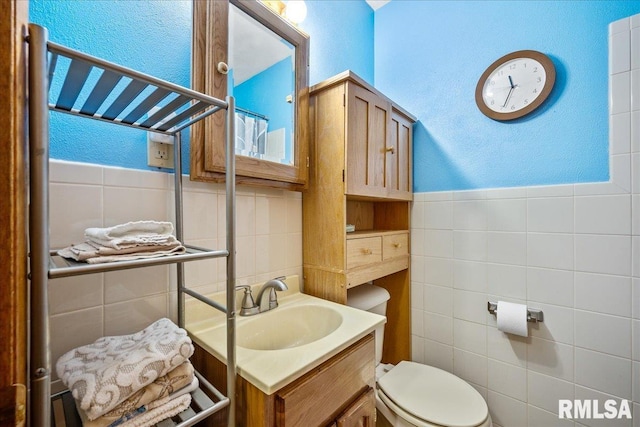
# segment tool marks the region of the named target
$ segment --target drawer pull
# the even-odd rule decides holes
[[[363,248],[362,251],[364,255],[371,255],[373,254],[372,250],[367,248]]]
[[[397,243],[393,243],[393,247],[398,248],[400,248],[402,246],[401,243],[395,242]]]

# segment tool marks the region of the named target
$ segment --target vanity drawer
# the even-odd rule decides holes
[[[399,233],[401,234],[386,235],[382,237],[383,255],[384,260],[392,258],[399,256],[408,254],[408,233]]]
[[[382,261],[382,241],[381,237],[367,237],[369,238],[350,239],[346,241],[347,251],[347,269],[349,269],[364,265]]]

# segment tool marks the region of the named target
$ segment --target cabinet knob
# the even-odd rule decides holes
[[[218,72],[225,75],[228,74],[229,69],[228,65],[224,62],[223,63],[222,61],[218,63],[216,68]]]
[[[391,152],[391,154],[394,154],[395,152],[395,147],[391,146],[387,147],[386,148],[386,152]]]
[[[393,243],[393,245],[395,248],[399,248],[401,247],[401,243],[395,242],[397,243]]]

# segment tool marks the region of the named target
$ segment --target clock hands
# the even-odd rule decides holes
[[[507,108],[506,107],[512,94],[514,90],[514,89],[518,86],[513,84],[512,77],[509,75],[508,77],[510,85],[510,89],[508,93],[507,97],[504,104],[503,103],[503,108]]]

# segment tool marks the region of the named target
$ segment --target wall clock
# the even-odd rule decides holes
[[[547,55],[533,50],[522,50],[507,54],[494,62],[484,71],[477,84],[475,94],[476,104],[482,113],[495,120],[506,121],[516,119],[530,113],[540,106],[550,94],[554,84],[556,74],[554,64]]]

